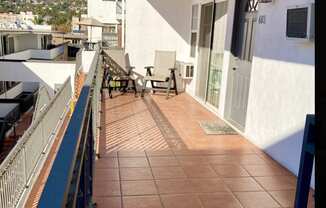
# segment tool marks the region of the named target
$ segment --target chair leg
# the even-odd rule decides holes
[[[128,84],[129,84],[127,80],[127,84],[125,80],[122,81],[120,81],[121,91],[122,89],[122,95],[123,95],[127,92],[128,88]]]
[[[135,95],[136,97],[137,95],[137,90],[135,80],[132,80],[133,87]]]
[[[170,90],[171,86],[171,79],[169,79],[168,84],[167,90],[167,94],[166,99],[170,98],[169,97]]]
[[[177,85],[176,78],[174,70],[172,73],[174,85],[175,94],[178,95]]]
[[[146,88],[147,81],[146,79],[143,83],[142,92],[141,93],[141,97],[144,97],[144,93]]]
[[[112,89],[110,85],[110,83],[108,87],[109,92],[109,96],[112,100]]]
[[[153,94],[155,94],[155,89],[154,91],[155,86],[153,81],[151,81],[151,83]]]

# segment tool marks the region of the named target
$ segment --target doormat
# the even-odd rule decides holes
[[[204,131],[206,134],[211,135],[234,135],[238,134],[235,130],[225,123],[221,121],[199,121],[199,123],[201,127]]]

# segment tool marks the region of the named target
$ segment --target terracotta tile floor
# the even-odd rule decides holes
[[[113,99],[108,98],[107,92],[104,92],[102,105],[103,109],[101,135],[99,143],[100,158],[95,162],[94,199],[98,207],[127,208],[239,208],[292,207],[295,193],[296,177],[240,135],[206,135],[199,125],[198,121],[205,120],[218,120],[218,118],[199,104],[187,94],[182,94],[166,100],[164,95],[149,95],[144,98],[135,98],[133,94],[115,95]],[[308,207],[314,207],[313,198],[311,194]]]

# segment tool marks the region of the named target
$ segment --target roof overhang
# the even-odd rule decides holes
[[[76,23],[79,25],[87,26],[96,27],[105,27],[105,24],[104,24],[97,20],[93,18],[86,18]]]

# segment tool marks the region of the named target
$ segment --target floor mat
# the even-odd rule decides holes
[[[233,135],[238,134],[235,130],[225,123],[221,121],[199,121],[199,123],[201,127],[204,131],[206,134],[211,135]]]

